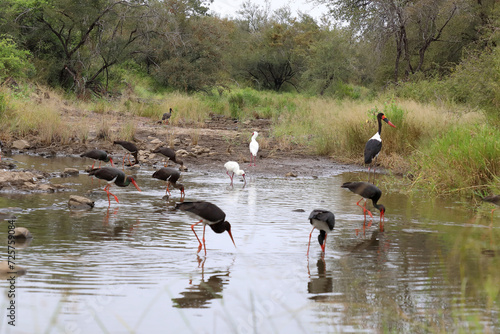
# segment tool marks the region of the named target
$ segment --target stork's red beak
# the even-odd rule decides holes
[[[114,164],[112,159],[110,157],[110,162],[112,166],[113,168],[114,166]]]
[[[383,232],[384,230],[384,217],[385,213],[386,212],[382,211],[380,213],[380,231]]]
[[[236,247],[234,240],[232,235],[231,230],[228,230],[228,233],[235,247]]]
[[[393,124],[393,123],[389,121],[387,117],[385,115],[383,116],[382,117],[383,121],[384,121],[391,126],[395,128],[397,127]]]
[[[134,186],[135,186],[138,191],[142,191],[141,190],[135,181],[135,180],[132,179],[131,181]]]

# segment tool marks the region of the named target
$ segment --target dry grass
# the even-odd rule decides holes
[[[173,148],[174,148],[175,144],[175,139],[177,138],[177,134],[178,135],[176,130],[171,130],[166,133],[166,138],[165,142],[166,142],[168,147]]]
[[[194,129],[189,131],[189,135],[191,139],[191,144],[194,145],[198,145],[200,137],[200,130],[198,129]]]
[[[64,123],[59,112],[62,102],[57,98],[43,99],[38,98],[27,100],[12,100],[9,107],[2,119],[4,132],[9,133],[9,137],[18,136],[22,137],[30,135],[39,137],[41,143],[48,145],[52,143],[58,143],[67,144],[77,131],[71,124]]]
[[[258,136],[257,140],[259,144],[259,148],[262,149],[269,149],[270,147],[270,142],[271,142],[270,138],[262,136],[259,133],[259,138]]]
[[[97,139],[102,140],[111,140],[111,126],[109,122],[106,117],[102,117],[97,127],[96,132],[97,130],[96,135]]]
[[[133,120],[129,120],[120,128],[117,139],[122,140],[130,141],[134,141],[137,130],[136,129],[136,122]]]

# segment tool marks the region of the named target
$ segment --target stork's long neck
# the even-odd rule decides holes
[[[379,210],[380,211],[381,204],[377,204],[377,203],[381,196],[382,195],[378,194],[376,195],[372,198],[372,200],[373,206]]]
[[[170,182],[174,187],[175,188],[180,190],[184,188],[183,184],[179,183],[176,183]]]
[[[378,117],[378,133],[380,136],[382,127],[382,122],[380,117]]]

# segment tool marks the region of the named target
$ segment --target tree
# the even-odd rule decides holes
[[[320,29],[311,17],[304,15],[298,18],[292,17],[290,9],[286,7],[277,10],[267,21],[261,21],[262,25],[254,27],[259,30],[252,29],[248,32],[247,23],[251,19],[244,16],[240,22],[245,34],[240,35],[240,40],[237,61],[234,65],[239,76],[261,88],[270,89],[277,91],[282,90],[284,86],[290,86],[297,90],[301,89],[299,77],[305,70],[306,59],[311,45]]]
[[[225,62],[225,55],[228,51],[231,33],[235,28],[233,24],[228,21],[210,17],[196,17],[180,24],[174,20],[169,21],[173,25],[157,38],[156,44],[158,48],[155,58],[155,64],[152,72],[156,79],[165,85],[189,91],[209,90],[214,85],[221,84],[224,76],[222,73],[226,67]]]
[[[362,37],[370,39],[374,45],[379,45],[375,50],[379,50],[392,39],[394,47],[394,60],[393,79],[396,83],[400,79],[401,65],[404,64],[405,76],[422,70],[426,53],[432,43],[440,41],[444,31],[456,14],[459,6],[465,6],[464,1],[446,0],[425,0],[417,1],[405,0],[399,1],[385,0],[314,0],[318,3],[325,4],[330,8],[331,12],[338,20],[347,21],[353,30],[359,32]],[[418,60],[416,65],[412,62],[414,54],[418,54]],[[413,35],[413,39],[408,38]]]
[[[325,28],[320,34],[315,42],[311,46],[309,55],[307,58],[307,69],[304,74],[304,79],[312,83],[312,86],[316,87],[320,95],[324,95],[329,88],[336,83],[344,83],[353,80],[358,67],[355,46],[353,39],[348,31],[340,28],[330,29]]]

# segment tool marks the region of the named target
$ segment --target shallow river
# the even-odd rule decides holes
[[[226,212],[237,248],[233,245],[227,233],[216,234],[208,227],[206,231],[207,256],[196,256],[198,243],[189,226],[196,221],[187,214],[171,210],[181,194],[175,188],[170,199],[164,199],[166,183],[152,178],[153,168],[143,167],[133,173],[141,189],[112,187],[120,202],[108,202],[102,188],[106,184],[83,173],[85,161],[80,158],[54,158],[15,156],[19,167],[53,171],[74,167],[81,170],[79,177],[51,179],[53,183],[69,184],[76,191],[25,195],[0,193],[0,207],[19,207],[14,224],[28,228],[35,237],[27,247],[16,250],[16,262],[29,271],[15,281],[15,327],[8,325],[9,283],[2,280],[0,333],[367,333],[382,332],[407,333],[500,332],[499,304],[500,278],[500,212],[490,230],[490,215],[476,215],[464,209],[463,204],[427,198],[426,194],[403,195],[398,191],[384,188],[384,177],[379,178],[378,185],[385,191],[380,202],[387,206],[385,232],[378,232],[379,211],[374,210],[374,225],[363,230],[363,212],[356,204],[358,196],[339,186],[344,182],[367,179],[364,172],[335,172],[327,177],[284,178],[252,176],[252,167],[247,167],[247,186],[237,180],[232,188],[225,172],[211,173],[195,170],[183,173],[182,181],[186,189],[186,200],[209,200]],[[307,218],[314,208],[328,209],[336,215],[336,227],[328,236],[324,258],[314,231],[309,258],[306,254],[311,226]],[[70,194],[87,196],[97,202],[91,211],[69,211],[67,203]],[[0,244],[1,260],[7,259],[7,241]],[[0,235],[6,240],[8,223],[0,222]],[[197,233],[201,236],[203,226],[197,225]]]

